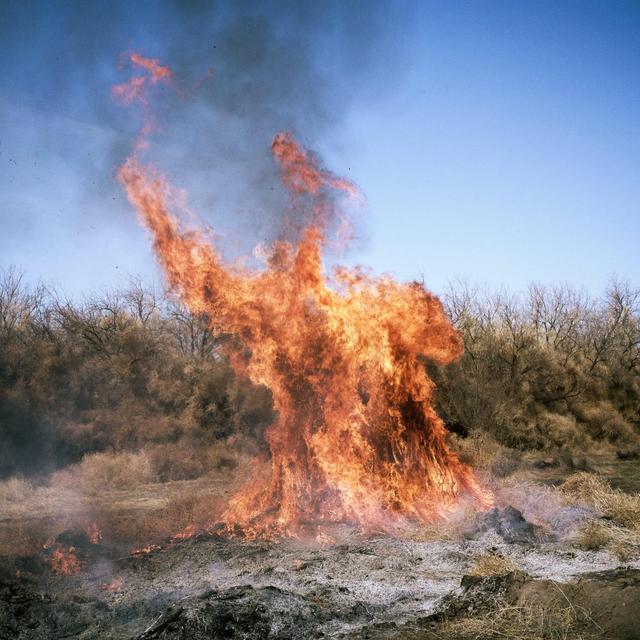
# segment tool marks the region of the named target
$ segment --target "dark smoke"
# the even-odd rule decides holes
[[[113,103],[108,92],[113,84],[124,80],[127,72],[116,68],[121,53],[135,49],[174,68],[178,93],[155,96],[160,129],[151,150],[154,161],[191,194],[192,208],[226,238],[227,248],[244,253],[254,242],[271,237],[283,203],[269,149],[274,133],[287,129],[308,146],[340,149],[340,127],[355,102],[379,98],[373,88],[388,90],[398,78],[411,10],[393,3],[337,2],[187,2],[183,1],[87,3],[74,0],[52,4],[44,2],[3,3],[1,29],[3,77],[7,79],[9,101],[39,117],[37,138],[19,145],[26,156],[50,153],[75,172],[71,179],[84,190],[81,206],[64,214],[67,228],[92,223],[96,201],[116,200],[110,220],[96,222],[132,228],[134,223],[114,178],[114,170],[128,153],[139,123],[134,110]],[[46,149],[38,149],[38,142],[57,118],[62,120]],[[100,138],[78,134],[79,125],[100,128]],[[16,218],[15,210],[3,213],[2,224]],[[210,68],[214,76],[205,79]]]
[[[160,102],[166,110],[158,115],[161,124],[168,123],[152,151],[153,159],[168,170],[177,183],[186,187],[195,210],[223,236],[223,247],[245,256],[256,242],[270,239],[280,231],[279,221],[287,201],[278,184],[277,171],[270,153],[271,140],[278,131],[288,130],[310,147],[333,145],[351,106],[366,95],[373,73],[396,77],[391,71],[395,59],[388,7],[341,3],[240,3],[222,13],[206,4],[189,5],[180,14],[180,31],[185,35],[167,47],[166,59],[183,85],[177,98]],[[214,76],[204,81],[192,94],[187,84],[195,84],[210,66]]]

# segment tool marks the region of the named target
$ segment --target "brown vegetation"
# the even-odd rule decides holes
[[[256,452],[263,446],[262,434],[274,417],[269,390],[238,380],[219,349],[228,336],[210,334],[207,317],[193,315],[135,284],[128,290],[73,304],[42,287],[28,288],[19,273],[11,269],[0,276],[0,478],[20,474],[42,476],[70,464],[81,464],[84,455],[103,452],[105,457],[93,459],[93,465],[119,464],[110,452],[145,452],[133,473],[143,479],[159,481],[198,478],[213,465],[234,463],[220,455],[220,442],[240,438]],[[640,447],[640,292],[615,282],[602,300],[593,300],[568,288],[546,289],[533,285],[525,298],[483,294],[463,286],[449,292],[445,299],[448,312],[465,339],[465,353],[460,361],[445,367],[427,363],[436,382],[438,409],[450,430],[458,435],[457,447],[476,466],[498,476],[508,476],[518,465],[520,451],[548,452],[571,464],[571,451],[606,441],[627,457]],[[132,461],[123,457],[123,467]]]
[[[607,549],[624,561],[640,557],[640,496],[628,494],[611,488],[603,478],[587,473],[578,473],[567,478],[560,489],[565,498],[571,503],[590,506],[602,519],[588,521],[581,529],[576,541],[579,547],[589,550]]]
[[[275,419],[269,391],[236,377],[220,348],[230,336],[210,334],[207,317],[196,316],[135,283],[127,290],[72,303],[44,287],[28,287],[17,270],[0,273],[0,503],[5,516],[68,514],[54,526],[22,522],[24,531],[0,530],[0,538],[37,544],[64,524],[85,525],[90,514],[98,514],[102,524],[128,539],[147,531],[176,532],[199,514],[213,515],[253,456],[265,453],[264,430]],[[424,362],[436,382],[438,410],[449,428],[454,446],[488,483],[514,475],[533,454],[569,469],[580,468],[581,451],[605,446],[627,458],[640,451],[640,294],[629,287],[615,282],[602,300],[594,300],[564,287],[548,290],[533,285],[525,298],[482,294],[460,286],[446,297],[448,312],[465,339],[463,359],[447,367]],[[605,547],[625,557],[636,553],[634,538],[621,543],[617,526],[640,534],[640,511],[637,501],[598,483],[592,476],[576,475],[564,485],[565,496],[593,506],[608,521],[584,530],[580,544],[588,548]],[[144,502],[150,507],[133,519],[117,514],[112,505],[119,504],[127,514]],[[172,490],[173,484],[196,482],[193,494]],[[459,536],[460,523],[449,523],[451,537]],[[130,492],[131,504],[124,505],[117,492]],[[427,527],[415,535],[429,539]]]
[[[476,577],[498,576],[505,575],[517,569],[512,560],[498,553],[491,553],[489,552],[480,554],[473,558],[473,563],[467,574]]]
[[[561,488],[565,496],[570,500],[577,501],[592,507],[603,516],[613,523],[627,528],[640,534],[640,496],[628,494],[611,488],[605,479],[601,478],[596,475],[587,473],[576,473],[566,479]]]
[[[28,289],[14,270],[0,275],[0,478],[16,474],[44,476],[70,464],[83,463],[85,476],[91,475],[87,462],[81,462],[85,455],[104,451],[104,457],[92,459],[91,468],[121,465],[132,468],[134,475],[160,481],[200,477],[212,465],[224,464],[219,445],[230,438],[245,438],[257,451],[263,431],[273,418],[269,391],[237,379],[229,365],[216,350],[225,336],[212,336],[207,329],[207,318],[193,316],[136,285],[129,290],[74,304],[42,288]],[[135,466],[130,458],[115,459],[110,451],[136,453],[144,446],[146,453]],[[229,455],[226,464],[233,464]]]
[[[438,410],[450,429],[463,436],[481,434],[512,450],[546,452],[557,455],[571,466],[571,455],[600,443],[607,443],[627,457],[638,449],[640,430],[640,292],[623,283],[613,282],[602,298],[595,299],[566,287],[546,288],[533,284],[524,296],[485,293],[462,286],[450,290],[444,298],[448,313],[464,337],[465,353],[460,361],[447,367],[432,367],[437,388]]]
[[[589,640],[603,637],[601,631],[591,618],[588,612],[570,605],[563,606],[547,607],[532,603],[524,605],[511,605],[497,602],[494,609],[487,613],[454,620],[444,623],[438,630],[438,635],[433,637],[455,640],[483,640],[509,638],[513,640],[539,640],[543,638],[551,640]]]

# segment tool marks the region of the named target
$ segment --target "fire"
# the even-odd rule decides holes
[[[54,550],[50,560],[51,567],[54,572],[63,575],[77,575],[80,571],[80,563],[77,557],[75,548],[72,546],[67,548],[59,547]]]
[[[102,533],[99,527],[96,522],[92,522],[91,524],[86,527],[85,532],[89,539],[90,543],[96,545],[100,543],[102,539]]]
[[[280,166],[282,181],[290,191],[301,194],[306,192],[317,195],[323,187],[329,187],[343,191],[349,195],[356,196],[358,192],[354,185],[343,179],[337,178],[328,172],[321,169],[307,150],[298,145],[289,132],[283,132],[276,135],[272,142],[272,153]]]
[[[161,550],[161,547],[158,545],[151,544],[141,548],[133,549],[130,551],[130,555],[145,555],[157,551]]]
[[[189,539],[193,537],[198,533],[198,529],[194,523],[190,523],[181,531],[173,535],[170,539],[171,542],[183,541]]]
[[[113,579],[108,583],[103,583],[100,585],[102,590],[109,592],[115,592],[120,590],[124,585],[125,581],[123,577],[117,577]]]
[[[169,81],[172,77],[172,73],[170,69],[161,65],[157,59],[147,58],[134,52],[129,55],[129,60],[134,67],[137,67],[147,72],[147,75],[134,76],[127,82],[116,85],[112,88],[112,96],[126,104],[134,102],[146,102],[146,88],[149,83],[155,84],[161,81]]]
[[[151,78],[151,82],[155,83],[161,80],[168,80],[172,78],[172,73],[169,68],[161,65],[157,59],[143,57],[139,53],[134,52],[130,54],[130,59],[133,64],[149,72]]]
[[[359,194],[355,186],[327,171],[313,154],[298,144],[290,133],[277,133],[271,146],[291,201],[293,240],[275,242],[266,252],[266,265],[258,270],[231,264],[197,232],[183,228],[178,215],[182,198],[152,165],[143,165],[136,150],[120,167],[118,176],[143,225],[151,231],[154,248],[171,289],[192,312],[205,312],[211,320],[211,330],[233,335],[225,347],[236,372],[270,388],[278,417],[266,434],[271,453],[271,476],[264,482],[251,482],[231,499],[222,518],[231,531],[240,526],[246,535],[326,536],[325,527],[348,522],[362,529],[388,531],[445,517],[463,495],[475,498],[483,507],[492,504],[491,494],[479,486],[470,468],[461,463],[445,442],[446,429],[433,407],[434,386],[425,369],[424,357],[446,365],[462,354],[462,339],[450,323],[439,300],[419,283],[400,283],[389,277],[371,277],[360,269],[338,268],[327,274],[321,257],[334,229],[344,216],[344,199]]]

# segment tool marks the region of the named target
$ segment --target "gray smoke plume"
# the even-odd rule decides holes
[[[3,151],[16,160],[0,220],[13,245],[35,241],[55,213],[64,242],[79,234],[84,252],[103,253],[103,238],[111,238],[115,248],[125,245],[136,231],[131,212],[113,175],[128,153],[140,123],[135,111],[114,103],[110,96],[111,85],[126,80],[129,71],[117,68],[124,52],[135,50],[172,67],[178,93],[160,92],[153,101],[159,126],[149,156],[176,184],[188,190],[192,208],[218,231],[229,251],[243,253],[258,240],[270,240],[284,202],[269,149],[273,134],[287,129],[309,148],[340,149],[340,127],[356,102],[378,99],[381,89],[389,90],[401,75],[403,47],[411,20],[412,7],[396,3],[326,2],[212,2],[180,1],[91,3],[69,0],[53,4],[45,2],[2,3],[0,25],[0,59],[6,90],[0,102],[0,116],[11,134],[3,138]],[[25,192],[46,202],[46,208],[26,199]],[[62,184],[69,193],[55,194]]]

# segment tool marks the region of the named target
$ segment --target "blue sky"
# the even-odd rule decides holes
[[[117,68],[118,55],[130,48],[172,63],[184,86],[193,86],[211,65],[216,73],[193,100],[171,100],[157,113],[163,129],[149,155],[190,193],[192,208],[218,231],[233,252],[269,233],[281,201],[269,186],[275,175],[268,157],[269,137],[282,128],[292,129],[306,144],[320,152],[329,167],[359,183],[369,202],[358,228],[361,238],[342,261],[392,273],[403,280],[421,277],[437,292],[455,278],[521,290],[529,281],[566,282],[598,293],[614,274],[640,285],[640,3],[455,2],[319,3],[3,2],[0,39],[0,69],[4,84],[0,97],[0,266],[19,265],[31,280],[46,280],[73,295],[125,284],[132,275],[150,281],[159,278],[149,243],[113,176],[138,126],[134,113],[112,104],[108,87],[124,78]]]

